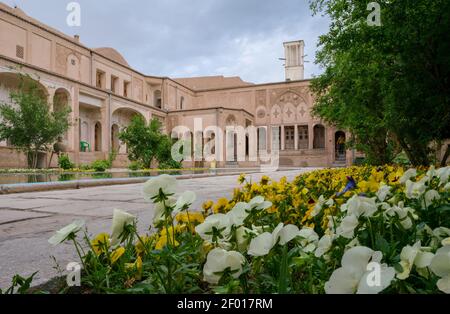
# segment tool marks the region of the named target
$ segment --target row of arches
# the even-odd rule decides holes
[[[0,73],[0,103],[5,103],[15,107],[15,105],[11,98],[11,92],[17,91],[22,88],[27,89],[35,88],[38,96],[51,105],[50,110],[57,111],[62,111],[69,107],[70,109],[72,102],[72,98],[70,92],[65,88],[60,87],[55,89],[48,88],[38,81],[29,76],[21,75],[17,73],[9,72]],[[63,145],[67,147],[70,143],[69,136],[69,132],[65,132],[67,133],[60,139]],[[10,147],[12,143],[8,140],[0,142],[0,146]]]
[[[241,153],[245,150],[245,157],[248,158],[251,154],[251,150],[256,148],[256,154],[259,155],[272,150],[292,150],[295,148],[294,143],[294,130],[284,126],[284,132],[285,139],[284,146],[281,145],[281,138],[282,134],[280,126],[276,127],[260,126],[256,128],[256,138],[251,136],[246,130],[244,143],[244,136],[240,139],[237,133],[229,133],[225,130],[221,130],[223,133],[220,140],[224,143],[219,144],[224,150],[223,155],[215,156],[217,158],[225,156],[227,161],[238,161],[238,145],[243,145]],[[175,128],[171,133],[172,138],[175,142],[180,140],[191,141],[188,145],[189,153],[183,157],[189,156],[193,159],[197,156],[205,157],[203,153],[211,154],[215,154],[216,150],[215,133],[209,131],[193,133],[187,129],[178,134]],[[298,147],[295,149],[309,149],[322,150],[326,148],[326,130],[323,125],[319,124],[313,126],[313,134],[312,147],[310,148],[308,125],[304,125],[298,126]],[[207,143],[209,146],[207,151],[204,150]],[[269,131],[272,138],[269,142]],[[340,136],[342,132],[335,133]],[[233,119],[227,119],[228,123]],[[287,139],[293,143],[288,142]]]

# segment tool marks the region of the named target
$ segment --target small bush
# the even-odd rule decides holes
[[[89,171],[93,169],[91,165],[87,164],[81,164],[79,167],[80,170],[85,171]]]
[[[105,172],[108,168],[109,170],[109,162],[106,160],[95,160],[91,165],[92,169],[93,169],[97,172]]]
[[[75,168],[75,164],[71,162],[71,161],[68,155],[64,154],[63,154],[59,156],[58,161],[58,166],[62,169],[67,170]]]
[[[409,159],[404,151],[400,153],[394,158],[393,163],[399,165],[403,166],[407,166],[411,164],[409,160]]]
[[[143,163],[141,163],[137,161],[135,161],[131,162],[128,166],[128,169],[132,171],[135,171],[140,170],[144,168],[142,164]]]
[[[174,161],[175,160],[170,159],[170,160],[162,162],[160,162],[158,168],[161,169],[181,169],[182,167],[182,163]]]
[[[367,158],[362,157],[359,157],[355,158],[354,162],[354,166],[363,166],[368,164],[367,160],[365,159]]]
[[[116,150],[113,150],[109,153],[107,163],[108,161],[108,169],[111,169],[114,161],[115,161],[117,157],[117,153],[118,154]]]

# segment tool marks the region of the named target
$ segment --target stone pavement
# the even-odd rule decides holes
[[[152,206],[142,198],[142,184],[98,187],[74,190],[53,191],[6,195],[0,195],[0,289],[8,288],[12,278],[16,273],[26,277],[34,272],[39,271],[35,278],[34,284],[39,284],[47,281],[57,275],[54,260],[50,257],[55,257],[60,267],[64,270],[68,262],[78,262],[73,246],[69,244],[62,244],[53,248],[47,241],[56,231],[75,220],[80,219],[85,220],[90,234],[95,235],[101,232],[110,232],[113,209],[117,208],[125,210],[137,216],[139,223],[138,227],[143,232],[148,229],[153,217]],[[236,175],[219,177],[179,180],[178,193],[188,190],[196,192],[197,198],[191,209],[200,209],[202,202],[210,199],[215,201],[221,197],[230,197],[234,188],[238,186]],[[277,181],[284,176],[291,180],[300,173],[314,170],[308,167],[294,171],[284,171],[265,174]],[[251,174],[252,181],[259,180],[263,174]]]

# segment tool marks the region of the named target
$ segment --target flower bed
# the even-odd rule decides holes
[[[377,168],[365,167],[318,171],[298,176],[292,183],[283,179],[277,183],[264,176],[260,182],[249,182],[244,174],[239,178],[240,188],[235,189],[232,198],[206,202],[200,211],[188,211],[195,198],[195,193],[188,191],[175,200],[176,178],[165,175],[151,179],[144,186],[144,197],[155,205],[154,229],[144,236],[137,232],[135,217],[118,209],[114,213],[111,234],[103,233],[91,239],[83,228],[83,222],[76,222],[60,230],[48,241],[55,245],[65,241],[73,241],[83,266],[82,283],[85,291],[95,293],[246,293],[450,293],[450,167],[439,169],[411,169],[407,171],[397,167],[386,166]]]

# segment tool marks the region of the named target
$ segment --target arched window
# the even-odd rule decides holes
[[[180,100],[180,110],[184,110],[184,100],[185,100],[183,96],[182,96]]]
[[[56,90],[56,91],[53,98],[53,110],[56,112],[60,112],[70,107],[70,95],[68,91],[62,88],[60,88]],[[68,141],[68,132],[66,132],[63,137],[66,142]]]
[[[98,152],[102,151],[102,129],[100,121],[95,124],[95,151]]]
[[[323,125],[317,124],[319,125],[314,126],[314,135],[313,148],[316,149],[324,149],[325,147],[325,128]]]
[[[162,103],[161,92],[160,90],[156,90],[154,93],[154,106],[158,108],[162,109]]]
[[[264,127],[258,127],[258,131],[257,129],[258,135],[258,152],[261,151],[266,151],[267,149],[267,129]]]

